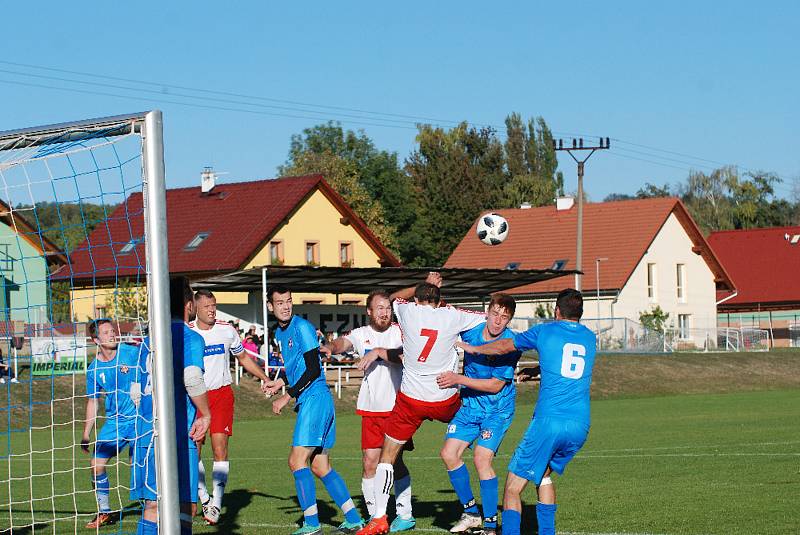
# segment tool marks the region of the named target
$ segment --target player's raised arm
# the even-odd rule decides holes
[[[393,301],[397,299],[401,299],[409,302],[413,297],[417,287],[416,285],[396,291],[390,295],[390,300]],[[437,272],[430,272],[426,278],[425,282],[432,284],[441,289],[442,281],[441,274]]]
[[[512,352],[519,349],[515,345],[514,339],[504,338],[479,346],[473,346],[464,342],[457,342],[455,345],[470,353],[488,355],[492,356],[501,355]]]

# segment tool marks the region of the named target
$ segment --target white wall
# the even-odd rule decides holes
[[[638,320],[640,313],[648,310],[657,305],[670,315],[667,323],[678,328],[678,314],[690,314],[690,329],[712,330],[716,328],[716,287],[713,274],[701,255],[692,252],[693,243],[675,216],[671,214],[636,268],[625,287],[621,291],[615,310],[615,314]],[[648,264],[655,264],[655,294],[652,300],[648,298],[647,278]],[[684,264],[684,299],[680,300],[677,296],[677,264]],[[700,336],[696,332],[692,337],[696,339]]]
[[[689,314],[693,343],[702,348],[706,336],[698,330],[706,330],[715,340],[716,318],[716,287],[713,274],[702,257],[692,252],[693,243],[676,217],[671,214],[630,277],[625,287],[621,289],[617,302],[612,305],[613,297],[600,296],[600,318],[624,317],[637,321],[641,312],[648,311],[656,304],[669,314],[668,325],[678,328],[678,314]],[[591,289],[584,294],[584,320],[592,320],[598,317],[596,296]],[[649,299],[647,291],[647,263],[655,264],[656,280],[654,300]],[[676,264],[684,264],[684,300],[679,300],[677,296]],[[538,302],[518,303],[516,317],[534,316]]]

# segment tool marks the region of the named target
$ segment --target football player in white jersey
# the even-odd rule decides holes
[[[373,350],[380,357],[365,369],[357,403],[357,413],[362,416],[361,442],[363,458],[362,492],[370,517],[375,513],[375,475],[386,430],[386,424],[393,409],[402,378],[402,361],[399,356],[402,351],[402,333],[398,325],[392,323],[392,309],[389,292],[380,289],[371,291],[366,300],[367,314],[370,324],[355,329],[320,349],[325,355],[338,354],[353,350],[362,358]],[[394,464],[396,505],[397,515],[389,530],[395,532],[413,529],[416,523],[412,513],[411,500],[411,482],[408,470],[403,461],[401,450]],[[409,441],[404,449],[413,449],[413,443]]]
[[[205,467],[199,450],[199,496],[202,506],[203,517],[208,524],[213,525],[218,524],[225,486],[227,482],[229,469],[228,452],[228,442],[233,430],[234,398],[231,381],[229,353],[235,356],[246,371],[265,382],[270,380],[263,369],[247,356],[238,333],[229,323],[216,320],[216,300],[212,292],[205,290],[198,290],[194,295],[195,306],[197,313],[196,321],[189,323],[189,327],[202,336],[205,342],[204,364],[205,368],[204,375],[211,413],[211,424],[209,430],[214,459],[212,475],[213,489],[210,496],[205,483]]]
[[[448,371],[455,371],[459,361],[455,346],[461,332],[471,329],[485,321],[485,315],[442,305],[440,292],[441,276],[437,273],[430,273],[425,283],[392,294],[393,308],[403,333],[403,373],[401,387],[387,424],[387,429],[376,472],[376,497],[375,512],[370,522],[356,535],[380,535],[390,532],[386,509],[394,479],[393,464],[403,447],[425,420],[436,420],[447,423],[451,420],[461,406],[457,387],[440,388],[436,381],[439,375]],[[373,355],[362,359],[361,366],[366,365],[377,357]],[[413,296],[414,302],[405,301]]]

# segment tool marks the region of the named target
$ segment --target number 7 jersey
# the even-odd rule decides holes
[[[442,373],[456,370],[459,359],[455,349],[460,333],[485,322],[485,314],[459,309],[449,306],[441,306],[437,308],[427,305],[422,305],[398,299],[393,302],[393,308],[403,334],[403,376],[400,391],[407,396],[420,401],[429,402],[437,402],[447,400],[457,393],[457,388],[440,389],[435,378]]]
[[[521,351],[536,349],[539,355],[539,362],[541,369],[541,382],[534,414],[538,416],[548,416],[573,420],[590,424],[590,388],[596,349],[596,336],[592,331],[577,322],[564,320],[538,325],[514,336],[515,347]]]

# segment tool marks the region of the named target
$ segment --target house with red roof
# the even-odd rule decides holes
[[[265,265],[307,265],[364,267],[399,266],[400,262],[381,242],[338,193],[319,175],[217,184],[212,177],[210,184],[206,170],[204,184],[193,187],[170,189],[166,193],[167,229],[155,229],[168,235],[169,273],[184,275],[195,280]],[[80,321],[109,314],[109,295],[124,285],[143,285],[146,273],[142,193],[132,193],[105,219],[98,224],[84,242],[73,251],[70,264],[62,271],[62,278],[70,280],[73,291],[73,315]],[[216,295],[221,308],[227,306],[260,309],[260,300],[256,302],[247,293],[225,292]],[[329,304],[334,297],[326,295],[295,294],[295,303]],[[363,296],[340,295],[341,302],[363,303]]]
[[[657,306],[669,314],[668,325],[685,345],[701,347],[716,344],[716,302],[735,291],[734,282],[713,251],[681,201],[676,198],[653,198],[612,202],[585,204],[583,226],[582,290],[584,294],[584,320],[601,332],[612,326],[611,318],[626,318],[638,323],[640,313],[650,311]],[[560,199],[556,206],[496,210],[508,220],[510,230],[507,239],[498,246],[487,246],[476,238],[477,220],[446,262],[445,267],[528,269],[576,269],[577,208],[571,199]],[[559,291],[567,287],[575,287],[576,279],[564,277],[517,288],[510,292],[518,299],[517,317],[534,316],[539,305],[551,304]]]
[[[774,346],[781,347],[791,346],[800,347],[800,264],[800,226],[764,228],[712,232],[707,239],[717,256],[737,283],[735,294],[726,299],[722,297],[718,308],[721,324],[737,328],[753,327],[770,331]]]

